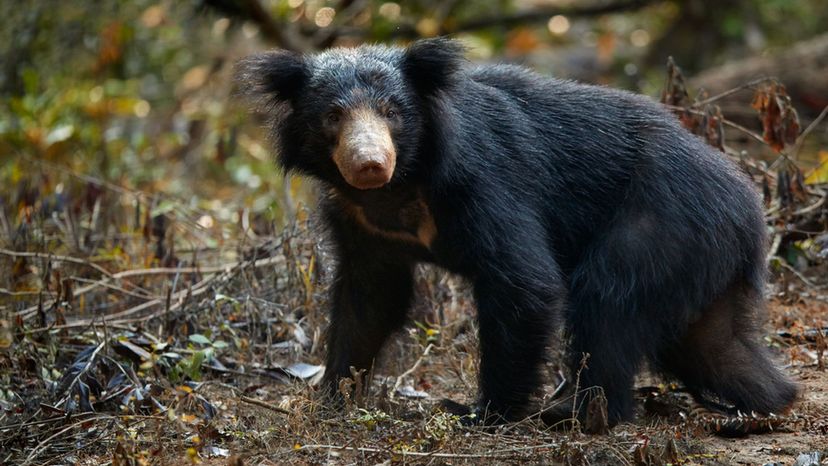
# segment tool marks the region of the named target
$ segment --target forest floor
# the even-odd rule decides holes
[[[433,399],[445,397],[468,401],[475,391],[459,377],[447,374],[445,368],[454,364],[446,359],[466,357],[447,351],[430,351],[405,379],[419,383],[414,389],[429,387],[431,399],[420,401],[402,400],[387,413],[371,409],[357,409],[349,415],[314,416],[310,411],[309,389],[298,386],[265,388],[267,398],[283,407],[304,406],[305,413],[291,423],[288,417],[254,405],[236,407],[263,421],[258,429],[290,429],[289,425],[299,422],[302,435],[287,435],[264,449],[248,449],[241,440],[237,453],[250,456],[244,464],[438,464],[502,464],[525,463],[543,464],[642,465],[680,464],[689,465],[798,465],[825,464],[828,456],[828,372],[813,358],[817,355],[805,344],[796,344],[776,352],[778,359],[790,359],[785,371],[801,386],[801,397],[790,413],[764,426],[759,422],[750,427],[751,420],[737,422],[739,428],[753,433],[734,436],[716,434],[717,421],[726,426],[723,418],[696,405],[676,386],[650,385],[659,381],[645,376],[639,381],[638,417],[634,422],[617,426],[607,435],[586,435],[576,432],[551,432],[538,422],[526,422],[495,428],[468,428],[454,425],[453,420],[433,409]],[[828,314],[828,304],[806,301],[786,305],[776,301],[770,305],[771,321],[779,331],[769,340],[789,333],[785,323]],[[232,393],[219,391],[215,395],[232,403]],[[215,458],[204,463],[214,465],[234,464]],[[804,454],[823,459],[820,463],[805,462]],[[373,399],[371,405],[383,404]]]
[[[790,412],[772,418],[728,417],[698,407],[680,387],[645,375],[637,380],[637,420],[614,427],[607,436],[553,431],[533,420],[492,428],[462,426],[456,417],[435,408],[441,398],[470,402],[476,393],[477,353],[474,308],[464,281],[427,268],[419,271],[412,323],[386,346],[366,396],[352,400],[344,410],[332,412],[319,402],[313,384],[321,377],[329,263],[326,252],[299,226],[279,238],[250,242],[231,265],[203,265],[216,258],[202,252],[199,267],[153,268],[101,273],[109,258],[74,260],[68,256],[23,255],[5,250],[0,255],[9,271],[29,267],[31,275],[50,266],[87,287],[70,289],[65,279],[47,283],[51,293],[13,295],[15,313],[0,323],[0,382],[0,465],[78,464],[83,465],[199,464],[216,465],[339,464],[561,464],[624,465],[688,464],[713,465],[748,464],[810,465],[796,460],[801,453],[828,456],[828,378],[824,358],[828,297],[804,286],[800,278],[781,269],[775,274],[765,338],[777,360],[801,387],[801,398]],[[544,398],[548,398],[561,376],[553,357]],[[810,283],[823,272],[811,271]]]

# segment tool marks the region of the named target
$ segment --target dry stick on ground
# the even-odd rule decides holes
[[[292,414],[290,411],[285,409],[263,401],[243,395],[239,395],[239,400],[251,404],[274,411],[275,412],[288,415]]]
[[[105,287],[112,288],[143,299],[151,299],[155,296],[144,290],[148,294],[145,296],[136,296],[123,289],[110,284],[109,281],[130,277],[161,274],[171,275],[182,274],[212,273],[225,271],[229,267],[233,267],[239,263],[224,266],[208,267],[159,268],[139,269],[129,270],[116,273],[110,274],[105,278],[94,282],[88,286],[77,289],[72,295],[76,298],[99,287]],[[38,306],[32,306],[16,313],[25,320],[31,318],[37,310]]]
[[[89,267],[101,273],[106,277],[92,285],[78,289],[73,293],[73,297],[77,297],[95,288],[109,280],[118,278],[118,274],[113,274],[102,267],[88,260],[70,256],[33,252],[13,251],[4,249],[0,249],[0,254],[12,257],[45,258],[46,259],[72,263]],[[40,305],[35,305],[21,311],[16,312],[15,315],[22,316],[24,320],[32,317],[37,311]],[[136,286],[135,288],[146,293],[148,298],[150,295],[149,291]],[[44,305],[50,305],[55,302],[52,302]]]
[[[0,294],[1,294],[13,297],[32,296],[37,296],[43,294],[55,295],[58,294],[53,292],[44,290],[32,291],[11,291],[4,288],[0,288]]]
[[[36,426],[61,422],[65,422],[68,418],[62,414],[49,418],[33,421],[21,422],[13,424],[4,425],[0,425],[0,432],[9,431],[18,431],[27,427]],[[70,417],[76,420],[87,419],[90,417],[99,417],[100,413],[89,412],[87,413],[80,413],[74,414]],[[122,418],[126,416],[118,416]]]
[[[425,349],[422,354],[417,360],[412,367],[407,370],[397,377],[393,389],[391,393],[391,399],[393,399],[396,392],[400,387],[405,377],[411,375],[422,363],[425,357],[427,357],[434,345],[430,342]]]
[[[105,323],[105,325],[130,323],[148,320],[161,314],[179,309],[184,303],[186,299],[203,294],[209,290],[209,285],[224,274],[214,276],[197,283],[196,285],[176,293],[171,297],[179,301],[168,309],[164,307],[159,311],[137,319],[117,319],[136,314],[155,306],[164,304],[167,300],[159,298],[154,299],[128,309],[106,316],[108,319],[117,318]],[[74,328],[92,326],[96,326],[95,319],[85,319],[61,325],[32,329],[31,332],[41,332],[51,330]]]

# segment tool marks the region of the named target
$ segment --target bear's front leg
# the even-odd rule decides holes
[[[547,347],[559,316],[565,293],[555,273],[557,266],[551,261],[527,265],[533,258],[523,258],[523,263],[508,275],[506,270],[495,268],[492,273],[478,278],[475,283],[474,290],[478,311],[480,350],[480,372],[479,377],[480,399],[476,410],[485,423],[520,420],[531,413],[531,397],[542,384],[541,367],[546,357]]]
[[[371,368],[380,349],[390,334],[401,327],[405,321],[413,292],[413,265],[405,263],[386,262],[382,254],[367,251],[359,257],[347,253],[340,258],[333,287],[333,305],[331,310],[328,337],[327,361],[323,387],[333,395],[337,392],[339,379],[351,376],[351,366],[358,370]]]

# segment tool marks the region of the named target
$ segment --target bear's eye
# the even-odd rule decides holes
[[[389,109],[391,110],[387,110],[385,114],[385,117],[389,119],[393,119],[397,117],[397,115],[396,111]]]
[[[341,118],[339,114],[335,112],[332,112],[327,115],[327,121],[332,124],[336,124],[339,123],[340,119]]]

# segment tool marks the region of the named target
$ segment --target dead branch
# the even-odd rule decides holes
[[[807,138],[817,126],[821,123],[828,113],[828,105],[826,105],[816,119],[809,124],[802,132],[797,139],[791,152],[795,157],[801,149],[804,142]]]
[[[771,81],[777,81],[776,77],[762,77],[743,84],[710,97],[692,104],[693,107],[702,107],[708,104],[715,102],[735,93],[742,91],[742,90],[753,89],[759,84]]]

